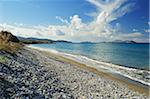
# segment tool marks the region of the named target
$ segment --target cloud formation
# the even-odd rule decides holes
[[[111,26],[110,22],[111,22],[118,19],[120,17],[121,17],[132,10],[130,9],[135,5],[132,3],[128,3],[128,0],[87,0],[90,4],[95,6],[96,8],[96,12],[91,13],[92,17],[94,17],[94,20],[88,23],[83,23],[83,22],[79,15],[73,15],[72,17],[71,15],[69,20],[67,20],[59,16],[56,16],[56,19],[60,20],[63,24],[64,25],[59,25],[39,26],[32,26],[28,27],[23,25],[24,24],[16,25],[0,24],[0,29],[3,29],[11,31],[14,34],[20,36],[27,37],[31,37],[46,38],[58,40],[59,39],[63,40],[80,41],[92,41],[96,42],[109,40],[122,39],[134,38],[142,36],[141,33],[137,32],[138,31],[133,31],[133,33],[119,33],[120,31],[119,23],[117,23],[115,27]]]
[[[150,33],[150,29],[146,29],[144,30],[146,33]]]

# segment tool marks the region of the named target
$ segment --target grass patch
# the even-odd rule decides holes
[[[6,63],[8,59],[6,57],[2,56],[0,56],[0,63]]]
[[[1,51],[5,51],[12,54],[16,53],[17,51],[23,47],[23,45],[19,43],[9,42],[6,43],[0,42],[0,49]]]
[[[12,54],[16,53],[19,49],[21,49],[23,45],[20,43],[19,39],[10,32],[6,31],[1,31],[0,34],[0,51],[5,51]]]

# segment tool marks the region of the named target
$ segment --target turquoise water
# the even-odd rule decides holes
[[[100,43],[96,44],[86,43],[85,44],[81,43],[73,43],[75,44],[69,43],[54,43],[52,44],[40,44],[32,45],[36,47],[37,47],[53,49],[58,51],[73,54],[79,54],[95,60],[107,62],[120,65],[127,67],[137,68],[142,69],[149,69],[149,44],[123,44],[105,43]]]

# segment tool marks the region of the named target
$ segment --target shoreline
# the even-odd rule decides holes
[[[76,55],[80,57],[81,56],[85,57],[89,59],[91,59],[95,61],[106,63],[116,65],[121,67],[125,67],[128,68],[141,70],[150,71],[150,65],[148,63],[144,63],[148,61],[149,60],[145,57],[142,58],[142,56],[138,56],[137,58],[139,59],[137,61],[136,58],[133,54],[133,57],[131,54],[131,56],[133,60],[134,61],[130,61],[129,59],[129,63],[127,59],[129,58],[128,57],[120,58],[123,60],[119,60],[121,61],[124,63],[120,63],[119,61],[118,62],[115,60],[118,60],[119,57],[118,58],[116,57],[117,59],[114,59],[114,61],[110,59],[107,60],[106,58],[102,58],[103,55],[103,52],[99,53],[102,54],[102,56],[100,55],[101,56],[94,55],[90,55],[91,53],[92,52],[88,53],[85,48],[85,52],[86,51],[85,53],[83,49],[83,51],[83,53],[79,53],[82,51],[82,49],[80,49],[81,51],[79,51],[79,49],[78,48],[77,53],[75,49],[72,49],[72,51],[69,49],[65,48],[59,49],[61,48],[57,47],[57,44],[54,44],[54,47],[53,44],[49,46],[48,44],[40,44],[36,45],[32,44],[28,46],[38,47],[51,50],[55,50],[61,53],[73,55]],[[147,53],[146,53],[142,55],[147,55]],[[65,46],[67,45],[66,43]],[[97,53],[92,53],[95,54]],[[73,46],[75,46],[74,44]],[[126,60],[127,62],[125,62]],[[58,44],[59,46],[59,43]],[[108,56],[109,58],[109,55]],[[141,57],[141,60],[140,58]]]
[[[123,76],[130,79],[138,82],[142,84],[146,85],[150,87],[150,82],[149,78],[150,72],[149,70],[138,69],[134,68],[124,67],[123,66],[114,64],[101,61],[99,61],[86,57],[87,56],[77,55],[71,54],[57,51],[52,49],[41,48],[39,47],[27,46],[27,47],[36,49],[44,51],[47,51],[51,53],[59,55],[65,58],[72,59],[70,60],[75,61],[86,65],[86,66],[94,68],[102,72],[102,71],[118,75]],[[145,74],[143,73],[147,73],[148,79],[146,78],[147,79],[142,79],[142,72],[144,76]],[[133,72],[134,74],[134,75],[132,74]],[[138,74],[139,72],[139,76]],[[141,72],[141,76],[140,74]],[[102,69],[104,70],[101,70]]]
[[[125,98],[130,99],[128,98],[145,99],[149,99],[149,91],[148,87],[146,88],[127,82],[117,78],[117,77],[112,75],[111,73],[105,72],[100,71],[95,68],[87,66],[85,64],[64,57],[55,51],[52,52],[40,50],[27,47],[23,47],[25,48],[18,50],[18,52],[13,55],[4,51],[0,51],[0,56],[7,61],[0,62],[0,98],[8,98],[8,99],[12,98],[14,99],[18,98],[25,99],[23,98],[30,99],[38,99],[36,98],[45,99],[100,99],[120,99]]]
[[[131,89],[137,91],[141,93],[143,93],[147,95],[149,95],[149,89],[150,83],[146,83],[139,80],[130,76],[131,75],[123,75],[119,72],[116,73],[119,73],[120,76],[124,76],[123,77],[123,79],[116,75],[112,73],[114,73],[117,71],[106,71],[108,70],[104,71],[109,68],[106,68],[105,67],[104,70],[100,70],[101,69],[103,69],[103,68],[103,67],[102,67],[99,69],[94,67],[86,64],[85,64],[84,60],[83,62],[73,59],[75,58],[68,57],[68,55],[74,56],[75,55],[64,53],[66,54],[62,53],[61,53],[55,50],[53,50],[41,48],[29,46],[28,47],[33,49],[38,50],[43,53],[46,54],[46,53],[50,55],[50,56],[54,56],[56,58],[61,61],[67,62],[71,64],[74,64],[80,67],[95,73],[101,76],[103,75],[104,76],[107,78],[114,80],[118,82],[122,82],[120,83],[125,84]],[[135,70],[133,71],[138,70],[133,68],[128,68],[119,66],[119,70],[120,68],[123,69],[124,69],[128,71],[132,71]],[[104,65],[106,66],[111,63],[108,63],[108,64],[104,62],[100,62],[102,66],[103,64]],[[117,67],[118,69],[118,66],[113,64],[111,64],[112,66],[112,68],[116,68]],[[88,57],[81,56],[85,58],[84,59]],[[91,60],[95,62],[95,60],[92,60],[91,58]],[[122,80],[125,78],[126,78],[126,80]],[[144,70],[139,70],[142,71]],[[98,62],[99,64],[99,61]]]

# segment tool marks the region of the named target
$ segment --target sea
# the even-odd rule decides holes
[[[149,56],[149,46],[150,44],[136,44],[118,43],[74,43],[60,42],[56,42],[58,43],[46,44],[34,44],[31,46],[36,47],[43,48],[47,49],[54,50],[65,53],[76,55],[80,55],[94,60],[109,63],[114,64],[125,67],[140,69],[144,69],[149,70],[150,65],[149,62],[150,61]]]

